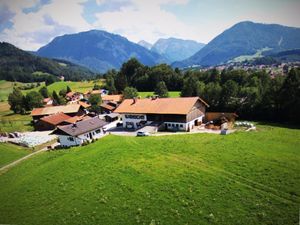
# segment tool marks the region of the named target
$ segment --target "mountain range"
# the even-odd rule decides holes
[[[196,42],[197,41],[189,40],[184,40],[175,38],[161,39],[154,43],[155,44],[151,47],[151,51],[156,52],[164,57],[170,62],[180,61],[189,58],[205,46],[205,44]]]
[[[139,45],[149,50],[151,50],[151,49],[153,45],[150,43],[146,41],[142,40],[138,42]]]
[[[144,65],[152,66],[161,63],[165,63],[172,64],[172,66],[182,68],[196,65],[204,67],[217,65],[232,62],[239,62],[245,60],[250,60],[279,52],[300,49],[300,28],[289,27],[275,24],[263,24],[246,21],[238,23],[226,30],[216,37],[206,45],[195,41],[178,39],[177,38],[159,39],[153,45],[145,41],[134,43],[122,36],[99,30],[94,30],[72,34],[63,35],[55,38],[49,43],[41,48],[36,52],[31,53],[42,57],[70,61],[73,68],[77,63],[95,72],[105,72],[109,69],[119,69],[125,61],[133,57],[137,58]],[[77,67],[76,71],[80,70],[83,71],[83,67]],[[92,72],[88,70],[85,70],[86,75]],[[56,61],[52,60],[50,64]],[[35,61],[40,59],[35,58]]]
[[[289,27],[275,24],[263,24],[246,21],[245,22],[241,22],[226,30],[211,41],[199,51],[189,58],[185,60],[173,63],[173,67],[186,67],[194,65],[207,66],[211,66],[221,64],[242,56],[254,56],[258,54],[269,53],[274,53],[282,51],[296,49],[300,48],[300,28]]]
[[[57,37],[45,46],[40,48],[36,53],[37,55],[52,58],[64,59],[84,66],[94,71],[105,72],[109,69],[119,69],[124,62],[133,57],[137,58],[142,63],[149,66],[152,66],[159,63],[168,62],[162,56],[126,39],[124,37],[104,31],[96,30],[90,30],[92,31],[82,32],[75,34],[70,34]]]

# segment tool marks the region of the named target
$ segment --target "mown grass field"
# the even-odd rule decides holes
[[[4,166],[9,163],[14,161],[32,152],[26,148],[25,148],[15,145],[7,143],[2,143],[0,149],[0,167]]]
[[[0,102],[0,132],[12,132],[16,131],[20,132],[25,131],[31,131],[33,130],[33,126],[31,124],[32,118],[28,113],[27,115],[15,114],[10,109],[10,107],[7,101],[3,101],[5,102]]]
[[[239,132],[225,136],[210,134],[198,134],[151,137],[134,137],[108,136],[87,146],[42,153],[18,165],[0,176],[0,223],[5,224],[90,224],[229,224],[245,224],[249,225],[268,224],[297,224],[299,215],[300,193],[300,130],[268,126],[258,126],[259,132]]]
[[[145,98],[149,96],[153,96],[154,94],[154,92],[138,92],[139,96],[142,96],[140,97]],[[174,97],[172,98],[176,97],[180,97],[180,91],[170,91],[169,93],[169,97]]]
[[[58,92],[63,89],[66,89],[68,85],[72,90],[73,91],[84,92],[90,90],[92,90],[95,84],[103,85],[104,80],[99,80],[95,81],[84,81],[80,82],[64,81],[56,82],[48,86],[47,87],[51,94],[54,90]],[[25,83],[15,82],[0,80],[0,100],[3,101],[7,101],[8,96],[13,90],[14,85],[17,86],[22,86],[26,85]],[[39,89],[44,85],[42,82],[41,86],[31,89],[27,90],[23,90],[24,95],[25,94],[31,91],[39,91]]]
[[[64,81],[56,82],[47,86],[48,90],[50,93],[50,94],[54,91],[58,92],[63,89],[66,89],[68,85],[70,87],[72,91],[85,92],[89,90],[92,90],[95,84],[103,85],[103,81],[99,80],[97,81],[83,81],[79,82],[71,81]],[[43,84],[41,86],[30,90],[27,90],[24,92],[37,91],[45,84]]]

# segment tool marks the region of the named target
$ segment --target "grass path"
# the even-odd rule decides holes
[[[42,152],[47,151],[47,149],[45,148],[40,150],[39,150],[29,154],[21,158],[9,163],[4,166],[0,167],[0,175],[6,172],[11,168],[24,161],[25,160],[26,160],[33,156]]]

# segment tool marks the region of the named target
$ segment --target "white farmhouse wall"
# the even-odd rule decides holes
[[[143,114],[122,114],[123,127],[125,128],[129,128],[127,127],[128,123],[133,123],[133,128],[136,129],[137,129],[137,125],[136,124],[141,122],[142,121],[147,121],[147,116]],[[141,116],[144,118],[128,118],[132,116]]]
[[[58,135],[58,136],[61,146],[75,146],[83,144],[86,141],[90,141],[93,139],[97,139],[104,135],[103,129],[101,128],[99,128],[86,133],[80,135],[76,137],[74,137],[67,135]],[[98,133],[95,131],[100,130],[100,132]],[[91,138],[90,136],[91,133]],[[72,140],[73,137],[73,142]]]

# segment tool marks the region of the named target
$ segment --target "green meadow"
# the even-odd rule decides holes
[[[7,164],[25,156],[30,153],[31,153],[31,150],[29,150],[26,148],[25,148],[15,145],[7,143],[1,143],[0,154],[0,167],[4,166]]]
[[[45,225],[62,224],[78,225],[87,224],[218,224],[224,225],[293,224],[299,224],[300,184],[300,130],[266,125],[258,125],[258,132],[238,132],[225,136],[210,134],[194,134],[148,137],[129,137],[109,135],[87,146],[41,153],[19,164],[0,176],[0,224],[41,224]]]
[[[139,96],[143,98],[147,98],[146,97],[155,95],[154,92],[138,92]],[[176,97],[180,97],[180,91],[169,91],[169,97],[173,97],[172,98]]]

